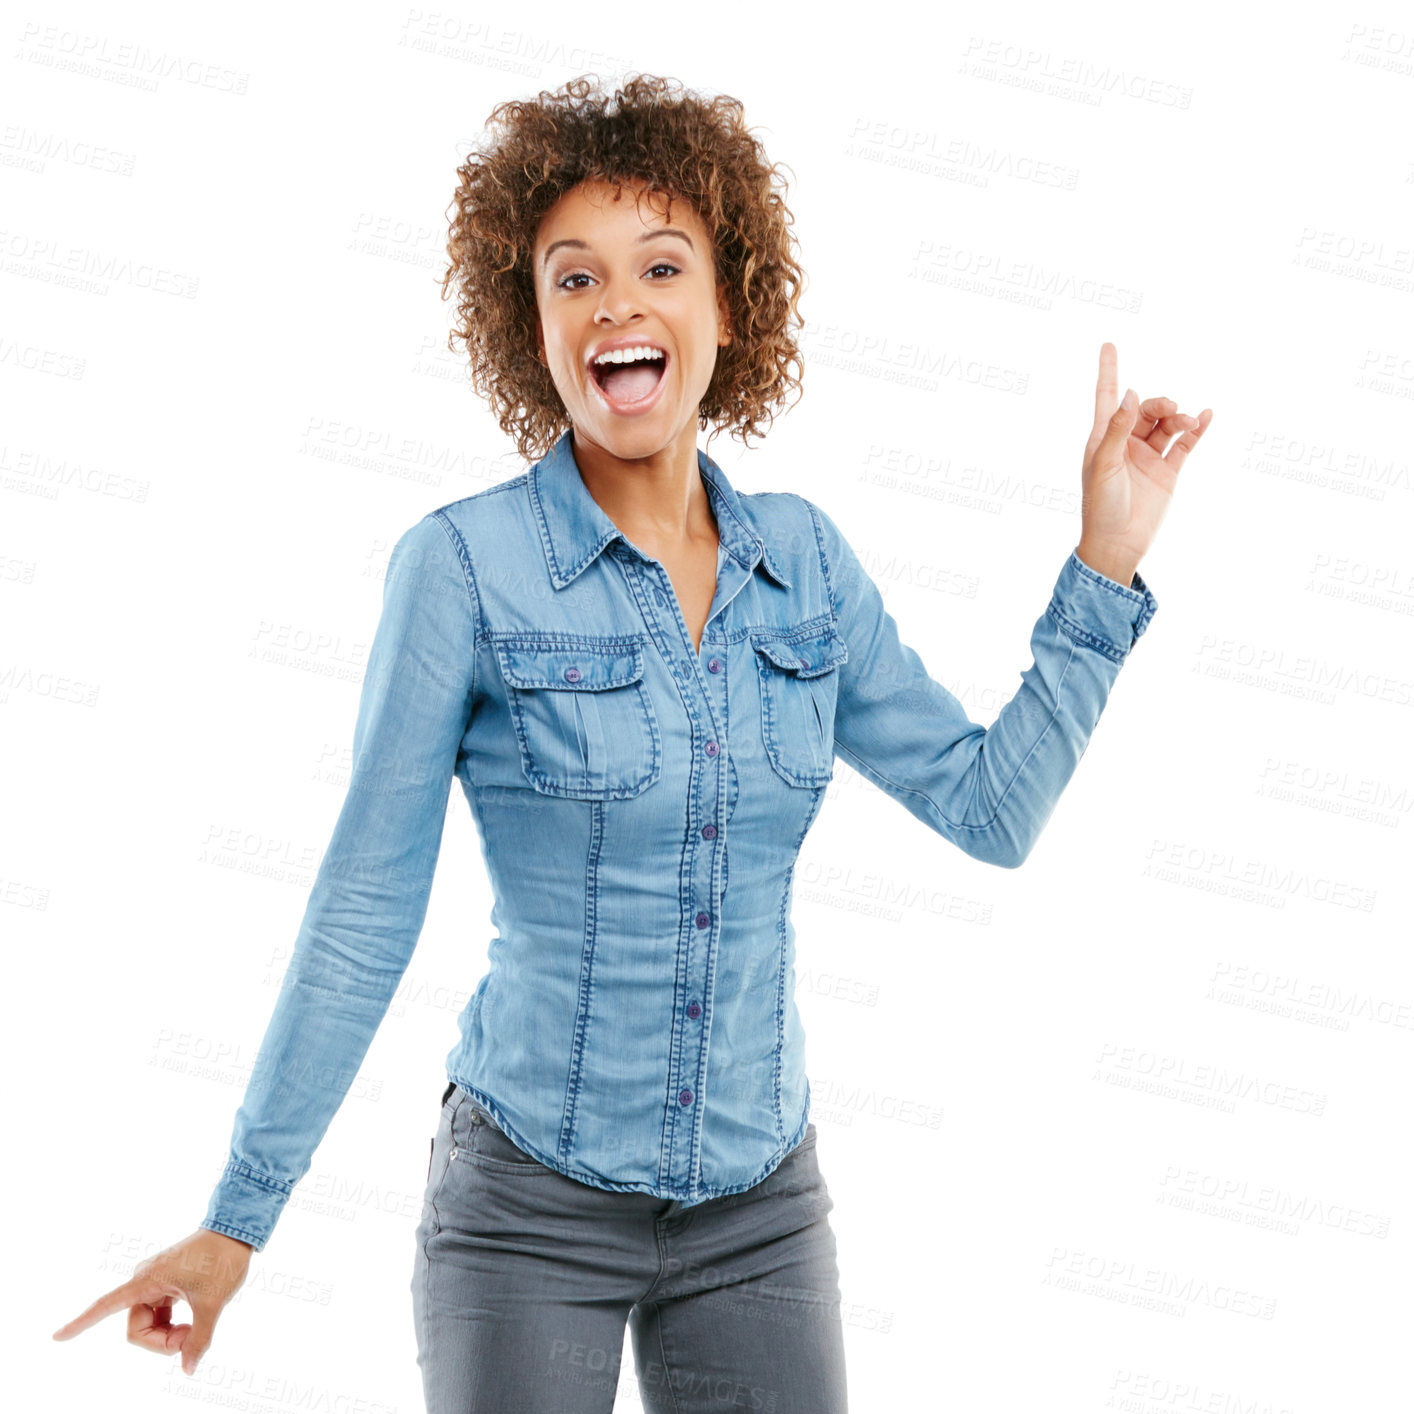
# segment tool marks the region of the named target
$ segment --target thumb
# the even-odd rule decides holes
[[[1105,432],[1097,449],[1097,459],[1105,466],[1120,462],[1129,435],[1137,420],[1138,412],[1138,398],[1134,390],[1129,388],[1108,422]]]
[[[203,1305],[201,1309],[193,1308],[193,1319],[181,1346],[181,1360],[183,1373],[189,1376],[194,1374],[200,1360],[211,1343],[214,1331],[215,1317]]]

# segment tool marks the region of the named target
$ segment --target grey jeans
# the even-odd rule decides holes
[[[411,1286],[418,1350],[428,1414],[516,1411],[520,1414],[611,1414],[628,1324],[643,1408],[664,1414],[725,1414],[746,1409],[781,1414],[846,1414],[846,1381],[836,1244],[827,1216],[833,1205],[817,1162],[815,1125],[767,1178],[749,1190],[685,1208],[649,1194],[599,1189],[560,1174],[521,1151],[461,1087],[449,1086],[432,1148]]]

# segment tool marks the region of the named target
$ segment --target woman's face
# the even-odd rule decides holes
[[[642,189],[626,183],[617,201],[608,182],[584,182],[568,191],[544,217],[537,232],[533,253],[540,350],[580,439],[586,438],[622,460],[646,458],[683,439],[695,447],[699,406],[714,371],[718,348],[730,342],[728,306],[717,285],[710,236],[696,212],[681,197],[672,199],[670,215],[666,198],[639,196]],[[664,357],[595,374],[594,357],[604,346],[653,347]]]

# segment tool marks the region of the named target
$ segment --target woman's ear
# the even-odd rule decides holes
[[[733,340],[731,310],[724,286],[718,284],[717,289],[718,317],[719,330],[718,341],[719,348],[731,344]]]

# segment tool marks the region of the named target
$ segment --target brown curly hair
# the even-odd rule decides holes
[[[459,165],[442,298],[455,281],[457,319],[447,343],[454,353],[460,341],[470,355],[472,388],[488,399],[498,422],[528,461],[544,456],[571,423],[548,368],[537,356],[533,242],[541,220],[562,195],[584,180],[611,182],[616,196],[626,182],[691,204],[713,239],[715,275],[729,302],[733,342],[722,348],[699,410],[701,429],[728,430],[746,445],[790,389],[799,397],[798,301],[806,280],[796,257],[790,212],[772,180],[780,175],[743,121],[742,103],[726,95],[706,99],[668,79],[638,73],[608,97],[584,75],[528,101],[502,102],[487,119],[494,136]]]

